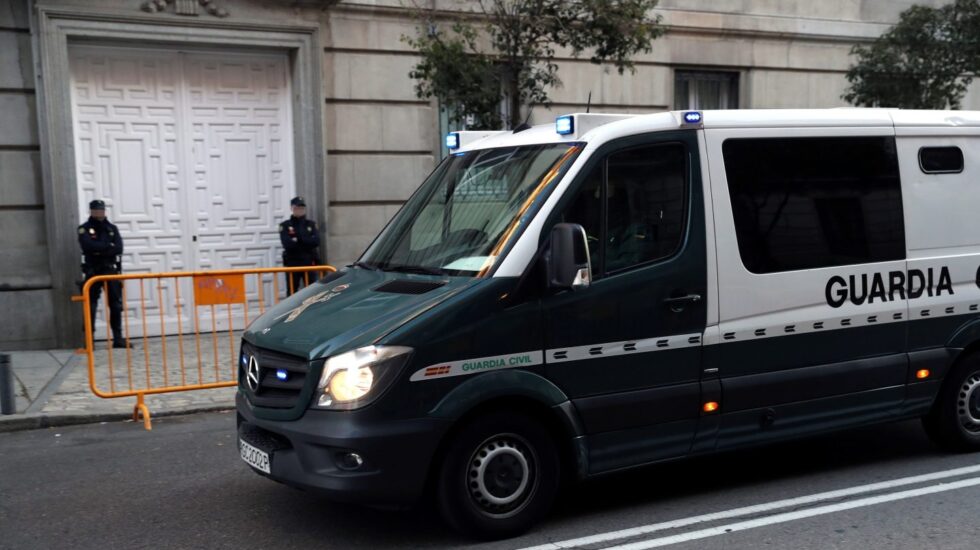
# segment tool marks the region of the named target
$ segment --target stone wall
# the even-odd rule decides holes
[[[50,321],[54,315],[51,277],[46,231],[46,211],[43,200],[32,49],[30,30],[28,0],[8,0],[0,3],[0,236],[0,310],[5,313],[4,323],[0,323],[0,349],[13,349],[33,347],[49,347],[55,345],[55,335]]]
[[[408,72],[419,59],[400,39],[402,35],[414,35],[414,24],[394,2],[387,7],[342,2],[330,10],[324,40],[324,71],[326,98],[327,183],[331,205],[329,214],[328,261],[339,266],[355,260],[395,212],[435,166],[438,152],[438,116],[434,103],[416,98]]]

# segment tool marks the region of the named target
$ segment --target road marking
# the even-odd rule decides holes
[[[913,476],[788,499],[685,518],[561,541],[526,548],[522,550],[559,550],[635,537],[661,531],[679,528],[709,522],[774,511],[779,509],[805,505],[877,491],[965,475],[980,473],[980,465],[978,465]]]
[[[741,531],[823,515],[890,502],[971,487],[980,485],[980,477],[892,493],[798,511],[787,512],[757,519],[734,523],[681,534],[612,547],[608,550],[644,550]]]

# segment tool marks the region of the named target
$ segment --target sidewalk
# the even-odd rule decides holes
[[[94,396],[89,387],[86,356],[77,354],[72,350],[1,352],[9,355],[14,373],[14,389],[17,415],[0,415],[0,432],[73,424],[130,419],[136,401],[135,397],[105,399]],[[153,418],[170,415],[233,408],[236,388],[223,388],[146,396],[145,400]],[[137,423],[133,429],[143,429]]]

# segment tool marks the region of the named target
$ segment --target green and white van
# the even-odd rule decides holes
[[[345,501],[385,506],[409,505],[430,493],[451,525],[479,537],[511,537],[545,516],[561,484],[637,466],[857,426],[921,417],[933,440],[952,450],[980,450],[980,113],[847,109],[827,110],[669,112],[639,116],[576,114],[559,117],[555,123],[512,132],[459,132],[447,137],[451,152],[355,263],[298,292],[252,323],[243,336],[237,404],[242,459],[269,478]]]

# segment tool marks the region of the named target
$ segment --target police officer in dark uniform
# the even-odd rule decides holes
[[[103,200],[94,200],[89,203],[90,217],[86,222],[78,227],[78,238],[84,259],[82,267],[86,281],[95,276],[121,273],[121,256],[123,252],[123,242],[117,227],[106,219],[105,204]],[[107,296],[110,313],[110,326],[112,331],[114,348],[126,348],[128,344],[123,337],[121,329],[122,295],[122,281],[110,281],[104,284],[108,289]],[[94,332],[96,313],[98,309],[98,301],[103,289],[103,284],[93,284],[90,288],[90,318]]]
[[[306,218],[306,204],[304,198],[297,196],[290,201],[292,214],[290,218],[279,225],[279,231],[281,242],[283,246],[283,266],[290,267],[319,265],[320,261],[318,253],[320,239],[315,222]],[[314,276],[312,273],[297,272],[287,274],[287,296],[303,287],[308,279],[312,280]]]

